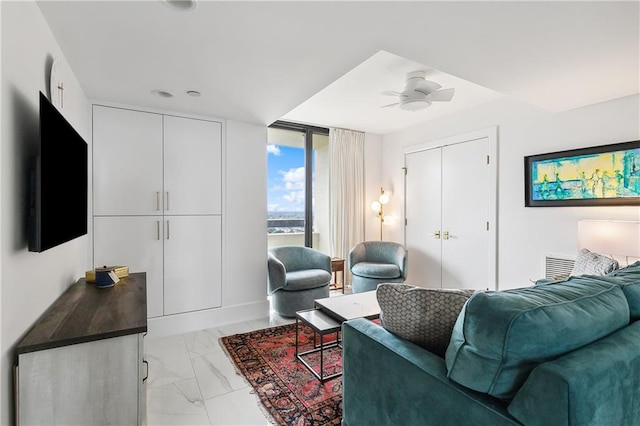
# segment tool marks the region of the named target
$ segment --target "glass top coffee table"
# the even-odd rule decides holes
[[[323,350],[341,345],[340,331],[342,322],[352,319],[359,318],[375,319],[379,317],[380,311],[376,296],[376,291],[360,293],[323,298],[314,300],[315,308],[296,312],[296,337],[295,356],[301,362],[322,382],[340,376],[342,372],[324,376],[324,364]],[[298,337],[298,327],[299,321],[312,328],[315,334],[320,336],[320,343],[316,345],[314,336],[314,348],[304,352],[299,352]],[[317,372],[303,357],[316,352],[320,354],[320,368]],[[324,336],[334,333],[336,335],[334,340],[330,342],[325,342]]]

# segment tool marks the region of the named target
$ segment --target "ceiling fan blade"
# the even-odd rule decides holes
[[[391,96],[404,96],[401,92],[393,91],[385,91],[381,93],[384,95]]]
[[[434,101],[440,101],[442,102],[451,101],[453,97],[455,90],[454,88],[450,88],[448,89],[438,90],[438,91],[431,93],[427,95],[427,100]]]
[[[389,104],[387,105],[381,106],[381,108],[385,108],[392,107],[400,104],[398,103],[400,102],[396,102],[396,103]]]
[[[418,91],[422,92],[426,94],[429,94],[438,90],[442,87],[441,85],[435,82],[426,80],[423,80],[418,82],[415,88],[416,91]]]

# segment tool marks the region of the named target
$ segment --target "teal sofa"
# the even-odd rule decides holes
[[[445,357],[440,357],[415,344],[389,332],[379,324],[363,319],[350,320],[343,324],[343,426],[376,425],[526,425],[623,426],[640,424],[640,290],[640,261],[605,276],[580,276],[519,289],[476,293],[468,299],[457,319]]]

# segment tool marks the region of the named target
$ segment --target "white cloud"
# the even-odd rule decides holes
[[[272,154],[276,156],[282,156],[280,148],[276,145],[272,144],[268,144],[267,147],[267,152],[268,154]]]
[[[283,195],[282,198],[287,201],[294,204],[303,204],[305,198],[304,193],[305,195],[304,190],[300,191],[292,191],[288,194]]]
[[[305,167],[298,167],[300,168],[291,169],[288,171],[279,171],[279,173],[283,175],[283,180],[285,183],[285,189],[292,191],[300,190],[305,188]]]

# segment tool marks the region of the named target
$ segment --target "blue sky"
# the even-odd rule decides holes
[[[286,146],[269,144],[267,145],[268,159],[268,180],[267,184],[268,188],[267,197],[268,211],[304,211],[304,189],[305,185],[304,166],[304,149]]]

